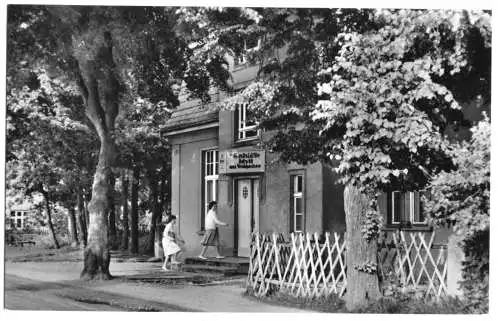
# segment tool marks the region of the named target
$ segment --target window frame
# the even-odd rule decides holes
[[[387,193],[388,197],[389,201],[387,203],[387,227],[402,227],[406,228],[417,227],[424,227],[428,225],[425,221],[425,213],[422,212],[423,210],[419,203],[418,209],[419,213],[423,214],[424,220],[422,221],[417,221],[415,212],[416,206],[416,199],[415,195],[417,191],[419,196],[418,198],[420,201],[420,196],[422,192],[426,192],[423,190],[413,191],[409,191],[403,192],[399,190],[392,190]],[[405,203],[403,213],[399,213],[400,221],[394,221],[395,205],[395,193],[400,193],[402,196]],[[407,200],[408,195],[409,204],[406,204]]]
[[[410,222],[412,225],[423,226],[421,225],[426,225],[425,218],[425,214],[423,211],[421,204],[421,194],[427,192],[424,190],[420,190],[416,191],[411,191],[410,193],[410,197],[412,206],[410,208]],[[419,205],[419,212],[418,214],[423,217],[423,221],[416,221],[415,218],[415,209],[417,203]],[[415,202],[415,193],[418,193],[418,203]]]
[[[246,53],[259,50],[261,47],[261,39],[262,38],[258,37],[256,46],[249,48],[247,46],[247,39],[242,40],[244,41],[243,46],[244,47],[243,52],[235,57],[235,66],[239,67],[240,66],[246,65],[248,62],[247,58],[245,53]]]
[[[212,182],[212,194],[210,200],[218,201],[218,191],[219,169],[219,152],[218,148],[211,147],[213,148],[203,149],[202,152],[201,162],[202,172],[202,205],[201,222],[200,227],[203,231],[205,227],[205,216],[208,210],[209,198],[207,197],[208,193],[208,182]]]
[[[236,113],[235,112],[236,120],[236,141],[238,142],[254,140],[258,138],[260,134],[260,130],[258,127],[258,123],[256,119],[254,125],[248,125],[247,112],[247,104],[237,104]],[[246,135],[251,131],[255,131],[255,135],[251,136]]]
[[[395,193],[399,193],[402,194],[404,200],[405,194],[400,191],[391,191],[391,209],[390,224],[393,225],[399,225],[403,222],[399,221],[395,221],[394,219],[395,215],[394,216],[395,210],[395,196],[394,198]],[[403,220],[405,215],[404,211],[403,213],[399,215],[400,219],[403,218]]]
[[[294,172],[290,173],[290,233],[306,233],[306,195],[305,180],[306,176],[304,170],[299,172]],[[301,212],[297,214],[297,207],[296,207],[298,198],[301,200]],[[301,230],[297,230],[297,220],[299,216],[301,220]],[[298,183],[300,177],[301,179],[301,191],[298,190]]]

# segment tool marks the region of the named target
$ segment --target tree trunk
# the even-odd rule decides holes
[[[83,198],[83,202],[84,208],[83,206],[84,214],[85,224],[87,228],[87,232],[90,221],[89,204],[89,198],[90,200],[91,196],[88,196],[88,198],[85,194]]]
[[[88,243],[84,251],[84,267],[80,278],[89,279],[111,279],[109,271],[110,258],[108,232],[108,202],[109,180],[115,156],[114,134],[114,123],[119,110],[119,96],[121,88],[118,78],[118,74],[113,58],[113,41],[111,32],[103,29],[101,46],[93,49],[99,55],[78,55],[78,63],[77,84],[84,102],[86,115],[93,125],[98,135],[100,143],[99,157],[93,182],[91,200],[88,207],[89,214],[88,235]]]
[[[52,237],[56,248],[59,249],[60,247],[59,243],[57,239],[54,227],[52,220],[52,216],[50,202],[49,197],[47,193],[43,193],[45,194],[45,205],[47,213],[49,228],[51,232]]]
[[[128,199],[128,195],[129,183],[127,175],[127,173],[124,173],[122,177],[122,186],[123,208],[123,235],[121,247],[123,250],[127,250],[129,246],[129,218]]]
[[[158,181],[154,174],[150,176],[149,183],[151,192],[150,199],[150,207],[152,211],[150,226],[148,242],[146,253],[153,255],[154,253],[155,238],[157,222],[159,216],[158,209],[159,200],[158,189]]]
[[[138,231],[138,217],[139,219],[138,210],[138,196],[140,173],[139,168],[135,167],[133,170],[133,176],[131,196],[131,204],[130,227],[130,232],[131,241],[130,252],[135,254],[138,253],[138,243],[139,238]]]
[[[110,169],[110,164],[111,156],[109,151],[111,142],[104,140],[101,144],[98,163],[94,177],[92,198],[89,207],[89,212],[90,220],[88,228],[88,243],[84,251],[84,268],[81,274],[81,278],[86,279],[99,279],[104,280],[112,278],[109,272],[110,254],[108,241],[108,220],[107,216],[108,204],[108,177]]]
[[[78,219],[78,223],[80,234],[80,238],[82,242],[82,243],[85,247],[87,244],[87,230],[86,217],[84,201],[81,191],[77,191],[77,203]]]
[[[108,202],[109,212],[108,216],[109,224],[109,233],[111,248],[116,250],[117,244],[116,217],[116,213],[115,209],[114,198],[115,188],[114,190],[115,184],[115,178],[113,174],[111,172],[109,181],[110,187],[108,193]]]
[[[351,183],[345,186],[344,195],[344,205],[346,213],[346,245],[347,250],[346,254],[347,274],[347,283],[346,306],[349,311],[367,304],[369,300],[378,300],[381,296],[380,286],[377,271],[371,273],[358,270],[363,267],[368,263],[377,265],[377,240],[368,241],[362,237],[361,226],[363,226],[366,213],[369,208],[369,199],[363,194]]]
[[[170,164],[163,166],[162,173],[162,180],[160,189],[160,193],[162,210],[165,211],[167,210],[167,205],[169,208],[171,201],[171,195],[170,193],[171,189],[170,185],[171,181],[171,168]]]
[[[73,203],[72,205],[68,206],[68,228],[71,238],[71,246],[74,247],[79,245],[79,243],[77,231],[77,226],[76,213],[75,208]]]
[[[170,167],[164,166],[162,170],[161,182],[160,187],[158,209],[158,213],[157,222],[161,223],[163,219],[163,213],[166,207],[166,201],[169,195],[169,184],[168,186],[170,171]],[[162,235],[161,224],[157,224],[156,228],[154,253],[155,257],[159,258],[163,258],[163,251],[161,242],[162,240]]]

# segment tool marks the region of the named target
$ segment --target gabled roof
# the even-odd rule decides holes
[[[171,117],[164,125],[162,131],[167,133],[173,131],[201,125],[214,122],[218,122],[218,111],[210,106],[202,106],[204,107],[197,106],[197,107],[186,109],[181,109],[174,112]],[[212,103],[207,105],[214,105]]]

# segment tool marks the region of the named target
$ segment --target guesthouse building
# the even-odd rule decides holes
[[[167,136],[172,147],[172,173],[171,212],[178,217],[179,234],[186,240],[187,255],[196,255],[200,248],[200,241],[204,232],[204,220],[208,203],[214,200],[218,202],[218,217],[230,225],[219,229],[225,255],[247,257],[250,252],[251,233],[306,233],[345,232],[345,214],[343,204],[343,186],[337,183],[338,176],[331,166],[318,162],[304,166],[294,163],[286,164],[279,160],[279,156],[259,147],[265,133],[259,131],[256,121],[243,104],[232,110],[219,110],[216,105],[228,97],[226,93],[217,89],[213,89],[209,92],[211,99],[207,105],[196,99],[190,100],[186,91],[181,91],[179,98],[180,104],[165,125],[163,135]],[[427,223],[422,203],[423,191],[403,192],[396,190],[381,194],[378,205],[384,220],[384,232],[402,231],[435,232],[434,245],[438,248],[446,245],[451,230],[447,228],[436,229]],[[231,74],[232,87],[237,90],[245,87],[255,79],[259,67],[251,65],[245,60],[228,57]],[[464,107],[466,119],[473,121],[480,120],[481,104],[472,102]],[[465,129],[457,135],[467,135]],[[285,55],[280,50],[277,55]]]
[[[227,97],[225,93],[215,89],[210,92],[212,102],[203,105],[200,100],[187,100],[187,93],[180,92],[180,104],[167,123],[165,133],[172,146],[172,214],[178,216],[179,233],[186,240],[188,255],[199,251],[201,237],[204,231],[204,220],[208,203],[213,200],[218,201],[218,217],[230,225],[219,229],[225,255],[245,257],[249,255],[251,233],[256,232],[262,233],[275,232],[317,232],[334,231],[343,232],[345,228],[345,216],[343,208],[343,186],[335,184],[336,175],[332,168],[319,162],[305,166],[293,163],[287,164],[279,161],[279,156],[258,147],[263,136],[244,104],[233,110],[218,110],[215,105]],[[230,64],[233,88],[239,89],[247,85],[256,77],[257,67],[240,60],[232,60]]]

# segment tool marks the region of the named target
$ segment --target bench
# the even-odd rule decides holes
[[[20,234],[22,235],[18,235],[14,238],[13,243],[15,246],[19,246],[19,245],[23,247],[25,244],[36,245],[36,240],[35,240],[38,235],[36,234]]]

